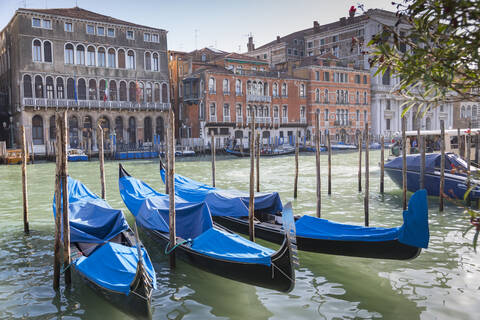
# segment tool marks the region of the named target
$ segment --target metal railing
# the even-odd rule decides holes
[[[304,124],[307,123],[307,119],[305,117],[301,117],[300,119],[300,123]]]
[[[217,118],[216,115],[210,115],[209,118],[209,122],[217,122]]]
[[[255,117],[255,123],[260,124],[270,124],[272,121],[271,117]],[[247,117],[247,123],[248,125],[251,121],[251,117]]]
[[[58,99],[33,98],[23,98],[23,106],[43,107],[50,108],[56,108],[67,107],[71,108],[75,107],[79,108],[100,109],[135,109],[158,110],[169,110],[171,107],[170,103],[152,102],[145,102],[115,101],[86,100]]]
[[[224,114],[223,118],[223,122],[231,122],[231,117],[229,116],[225,116]]]
[[[256,102],[271,102],[271,96],[265,95],[255,95],[247,94],[247,101]]]

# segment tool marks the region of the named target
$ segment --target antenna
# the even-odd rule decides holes
[[[198,29],[196,29],[194,30],[195,34],[195,50],[198,50],[198,42],[197,44],[198,36]]]

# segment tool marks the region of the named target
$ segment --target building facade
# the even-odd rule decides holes
[[[48,152],[49,142],[55,139],[55,111],[68,110],[69,145],[73,148],[83,146],[91,137],[93,147],[97,146],[94,131],[99,123],[104,129],[107,145],[115,140],[120,145],[135,148],[144,143],[151,143],[155,135],[164,136],[164,112],[170,108],[170,97],[166,31],[123,21],[76,7],[68,9],[19,9],[0,35],[0,52],[6,52],[8,57],[6,68],[8,82],[0,83],[0,88],[7,86],[8,98],[7,112],[12,121],[9,123],[12,143],[18,143],[20,125],[25,126],[27,140],[32,140],[37,153]]]

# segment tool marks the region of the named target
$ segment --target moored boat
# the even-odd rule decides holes
[[[468,189],[467,184],[467,163],[459,156],[453,153],[446,153],[445,158],[445,173],[444,194],[452,198],[463,199]],[[440,179],[441,157],[441,153],[430,153],[425,155],[425,165],[424,182],[425,188],[429,196],[439,196],[440,190]],[[412,154],[406,156],[407,164],[407,190],[413,192],[417,191],[420,187],[420,176],[421,154]],[[385,163],[384,167],[387,174],[400,188],[403,184],[402,174],[403,162],[402,157],[396,157]],[[479,169],[472,166],[470,169],[472,178],[470,185],[474,187],[469,194],[470,199],[476,199],[480,198],[480,181],[475,179],[478,175]]]
[[[75,179],[68,177],[68,191],[70,231],[71,267],[76,275],[90,287],[123,311],[136,317],[151,318],[151,297],[153,288],[156,288],[156,277],[154,269],[146,250],[130,228],[121,210],[113,209],[107,202],[91,192],[88,188]],[[54,216],[56,213],[54,199],[53,208]]]
[[[190,202],[177,197],[175,202],[177,244],[174,248],[176,256],[188,263],[209,272],[231,279],[275,290],[287,292],[293,289],[295,281],[295,276],[293,264],[293,247],[289,238],[285,237],[279,250],[275,251],[247,240],[213,223],[210,212],[210,207],[204,203]],[[159,193],[143,182],[130,176],[120,164],[119,173],[119,185],[120,193],[126,205],[134,216],[140,228],[145,232],[167,253],[169,245],[169,196]]]
[[[84,151],[80,149],[76,149],[72,148],[67,150],[67,157],[68,161],[73,161],[71,162],[78,161],[88,161],[88,155],[86,155]]]
[[[337,223],[307,215],[300,217],[295,217],[296,239],[298,249],[312,252],[360,257],[405,260],[414,258],[420,254],[422,248],[427,248],[429,239],[427,196],[424,190],[413,195],[409,203],[409,209],[403,213],[404,223],[401,227],[391,228],[385,228],[367,227]],[[202,201],[209,205],[214,221],[235,232],[248,233],[248,211],[249,195],[243,192],[217,189],[177,174],[175,178],[175,191],[176,195],[188,201]],[[255,233],[256,237],[279,244],[284,234],[282,223],[282,214],[283,208],[277,192],[271,193],[259,193],[255,195]],[[165,180],[165,171],[161,167],[161,177]],[[230,208],[230,210],[219,210],[222,208]]]

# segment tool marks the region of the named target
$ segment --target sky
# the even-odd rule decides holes
[[[4,28],[13,16],[16,9],[25,7],[30,8],[68,8],[77,5],[81,8],[135,23],[167,30],[168,50],[190,51],[205,47],[213,47],[230,52],[245,52],[249,34],[253,35],[256,48],[275,39],[277,35],[283,36],[296,31],[312,27],[314,19],[321,24],[333,22],[344,16],[348,16],[348,9],[353,5],[363,4],[365,9],[379,8],[394,11],[391,1],[385,0],[366,0],[360,1],[336,0],[203,0],[61,0],[0,0],[0,29]]]

